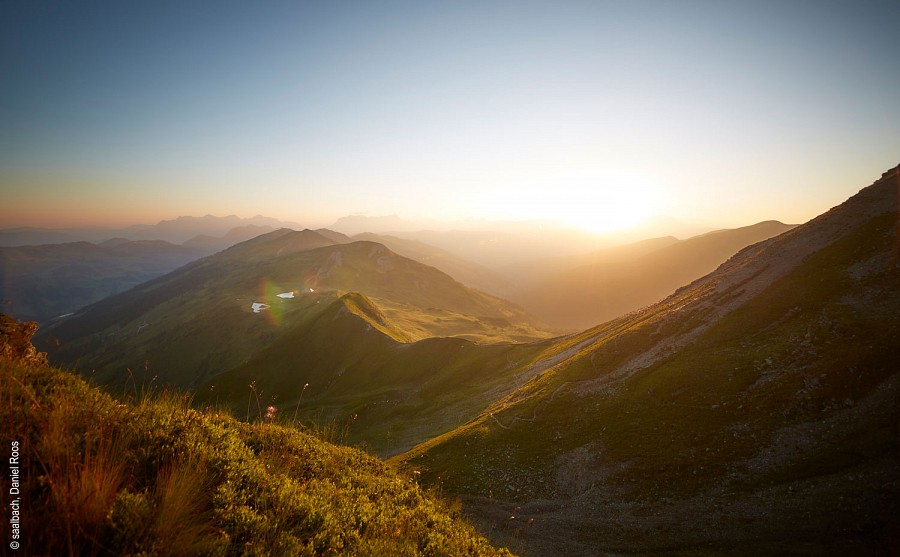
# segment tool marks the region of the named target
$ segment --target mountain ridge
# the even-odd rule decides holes
[[[42,331],[40,338],[56,361],[76,362],[98,370],[102,382],[121,375],[126,368],[139,369],[145,359],[168,361],[163,379],[184,387],[209,378],[202,375],[191,379],[191,365],[200,365],[209,372],[224,371],[239,364],[257,345],[261,348],[297,324],[313,319],[327,306],[342,298],[345,308],[398,342],[410,342],[433,336],[459,336],[475,340],[535,339],[550,336],[529,325],[529,317],[515,306],[468,288],[439,271],[395,254],[380,244],[364,241],[339,244],[317,232],[280,229],[189,264],[176,271],[88,307]],[[183,362],[166,354],[183,353]]]
[[[118,237],[130,240],[163,240],[175,244],[182,244],[200,236],[221,238],[234,229],[250,226],[272,229],[285,227],[292,228],[303,228],[298,224],[259,215],[251,218],[243,218],[232,215],[221,217],[207,215],[202,217],[181,216],[174,219],[162,220],[152,225],[133,225],[122,228],[80,227],[54,228],[32,227],[23,227],[0,229],[0,246],[9,247],[63,243],[77,241],[102,242],[109,239]]]

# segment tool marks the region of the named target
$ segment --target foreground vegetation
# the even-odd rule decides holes
[[[328,444],[308,432],[277,424],[277,416],[247,424],[215,410],[193,410],[187,397],[165,392],[118,401],[73,375],[35,362],[10,359],[0,352],[0,407],[4,453],[17,441],[22,465],[20,479],[22,554],[129,555],[510,555],[506,550],[494,548],[460,517],[460,508],[424,491],[413,480],[395,475],[378,460],[358,450]],[[8,494],[10,477],[4,474],[4,492]]]

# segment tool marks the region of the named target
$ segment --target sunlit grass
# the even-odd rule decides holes
[[[331,445],[319,437],[344,440],[349,424],[328,424],[316,432],[278,424],[292,417],[254,415],[248,424],[216,409],[194,410],[189,398],[176,393],[143,391],[121,403],[72,375],[50,368],[35,368],[2,361],[0,365],[1,420],[15,426],[2,434],[4,446],[17,439],[26,465],[22,475],[23,524],[25,554],[116,555],[480,555],[509,554],[492,547],[461,518],[459,508],[421,489],[413,479],[395,475],[380,461],[356,449]]]

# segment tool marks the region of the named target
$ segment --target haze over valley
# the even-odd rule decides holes
[[[4,555],[895,555],[900,518],[900,111],[899,9],[895,2],[671,3],[650,0],[625,3],[164,3],[159,4],[7,2],[0,23],[0,350],[0,437]]]

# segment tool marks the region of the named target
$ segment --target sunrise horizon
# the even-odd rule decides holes
[[[739,228],[769,221],[781,222],[787,224],[801,224],[811,219],[796,221],[788,219],[768,218],[730,223],[718,223],[713,220],[699,221],[684,221],[667,214],[652,214],[633,220],[598,226],[540,216],[516,218],[489,218],[480,216],[441,218],[416,216],[393,213],[377,214],[366,212],[349,213],[332,218],[315,218],[303,219],[248,212],[231,212],[205,213],[201,212],[194,214],[175,214],[133,219],[118,217],[107,220],[100,220],[95,217],[60,217],[44,214],[32,219],[21,220],[14,217],[3,218],[4,225],[0,231],[21,230],[46,230],[50,231],[87,230],[117,232],[129,229],[140,229],[185,219],[227,219],[233,217],[243,221],[252,221],[256,219],[284,223],[286,227],[297,229],[324,229],[339,228],[342,221],[360,219],[374,223],[386,220],[396,222],[397,226],[392,228],[388,225],[378,224],[371,231],[382,233],[391,232],[470,230],[489,229],[500,226],[531,226],[542,229],[572,230],[601,238],[636,237],[632,235],[647,229],[682,238],[692,235],[678,232],[685,229],[695,230],[699,233],[721,229]],[[669,234],[666,227],[670,227],[673,231]]]
[[[835,3],[821,9],[802,3],[729,5],[701,2],[679,6],[652,1],[623,4],[607,3],[445,5],[428,3],[364,4],[350,8],[315,3],[275,4],[107,5],[88,10],[74,5],[11,4],[5,10],[0,66],[8,79],[0,91],[0,188],[4,197],[0,227],[122,226],[154,223],[184,215],[259,215],[323,227],[348,214],[397,215],[410,220],[547,220],[598,233],[626,229],[657,215],[718,228],[745,226],[763,220],[802,223],[847,199],[900,157],[900,108],[893,93],[900,88],[899,45],[890,23],[900,18],[900,8],[892,2]]]
[[[343,219],[361,217],[374,221],[390,218],[398,219],[415,228],[444,230],[493,223],[541,223],[551,226],[576,230],[599,236],[612,235],[638,230],[651,224],[670,222],[700,230],[738,228],[769,220],[801,225],[858,192],[858,186],[849,181],[847,187],[836,191],[831,199],[818,198],[804,206],[786,207],[782,205],[727,218],[716,212],[704,215],[666,211],[665,192],[645,183],[631,182],[632,189],[625,189],[607,199],[596,199],[579,207],[552,201],[553,187],[545,189],[552,195],[541,198],[541,192],[530,191],[506,201],[496,200],[495,205],[504,207],[502,211],[440,214],[423,210],[347,210],[335,209],[321,214],[271,207],[265,204],[249,207],[222,207],[215,203],[198,203],[191,207],[170,208],[140,207],[128,212],[129,204],[121,205],[90,200],[65,198],[37,203],[10,204],[0,210],[0,229],[30,228],[49,229],[119,229],[154,225],[183,218],[218,217],[236,217],[245,221],[260,217],[294,224],[306,228],[328,228]],[[886,163],[880,170],[857,179],[856,184],[875,180],[880,172],[895,165]]]

